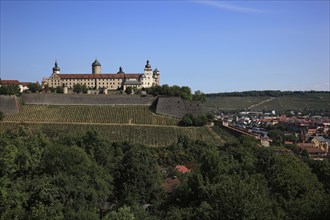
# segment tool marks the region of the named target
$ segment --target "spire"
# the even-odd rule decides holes
[[[95,59],[95,60],[92,64],[92,66],[101,66],[101,65],[97,59]]]
[[[53,73],[59,73],[60,72],[60,68],[58,66],[57,60],[55,60],[55,66],[53,68]]]
[[[145,68],[151,68],[151,64],[150,66],[149,61],[148,59],[146,62]]]
[[[155,69],[153,72],[154,76],[156,74],[159,74],[160,71],[156,68]]]
[[[119,72],[118,70],[117,74],[124,74],[124,72],[122,68],[123,67],[119,67]]]

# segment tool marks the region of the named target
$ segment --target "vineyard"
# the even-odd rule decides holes
[[[243,110],[250,109],[254,111],[271,110],[283,111],[284,110],[297,110],[301,111],[305,109],[311,109],[320,110],[329,109],[330,105],[330,93],[306,93],[303,95],[286,95],[273,98],[269,96],[245,96],[241,97],[221,96],[207,97],[206,101],[203,108],[207,111],[224,110],[222,111],[231,110]]]
[[[58,138],[72,137],[79,136],[89,130],[94,130],[104,136],[106,136],[113,142],[122,142],[126,141],[135,144],[141,144],[152,147],[164,147],[176,143],[180,137],[184,136],[194,140],[200,140],[213,145],[222,145],[223,141],[213,130],[207,127],[181,127],[171,126],[173,127],[165,126],[127,125],[108,125],[104,124],[102,125],[70,124],[66,124],[64,123],[60,124],[38,123],[32,123],[20,125],[18,126],[25,126],[34,131],[41,131],[49,136]],[[11,129],[17,127],[18,123],[1,123],[0,132],[3,132],[7,129]]]
[[[134,105],[120,105],[116,106],[104,105],[65,106],[30,105],[22,105],[18,114],[6,115],[3,121],[6,122],[23,122],[29,123],[33,122],[52,123],[90,123],[121,124],[141,124],[152,125],[173,126],[178,125],[179,119],[171,117],[154,114],[152,111],[150,111],[148,106]]]

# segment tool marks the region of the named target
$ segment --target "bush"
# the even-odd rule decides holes
[[[208,120],[208,118],[204,115],[199,115],[185,114],[182,119],[179,123],[182,126],[203,126],[207,124]]]
[[[29,91],[31,91],[33,93],[37,93],[42,91],[42,89],[41,85],[37,82],[35,83],[30,83],[28,86]]]
[[[62,86],[58,86],[57,88],[56,86],[56,93],[64,93],[64,90]]]
[[[3,112],[1,110],[0,113],[0,121],[2,121],[3,120],[5,116]]]
[[[131,88],[130,86],[126,88],[125,93],[130,94],[132,94],[133,91],[132,86]]]

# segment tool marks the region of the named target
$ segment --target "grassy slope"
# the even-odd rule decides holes
[[[314,109],[321,110],[330,108],[330,93],[314,93],[312,94],[307,94],[304,96],[287,96],[277,97],[270,101],[256,106],[251,109],[257,111],[268,110],[295,110]],[[205,106],[207,110],[216,110],[216,108],[220,108],[222,110],[239,110],[246,109],[251,106],[259,103],[265,100],[270,99],[270,97],[208,97]]]
[[[299,110],[310,109],[325,110],[330,108],[330,94],[309,94],[305,96],[288,96],[278,97],[271,101],[256,107],[256,108],[252,110],[263,110],[261,109],[270,110]]]

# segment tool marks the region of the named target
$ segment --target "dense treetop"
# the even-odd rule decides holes
[[[50,132],[46,133],[23,126],[0,133],[0,219],[325,219],[329,216],[330,194],[330,161],[312,161],[292,155],[276,153],[272,148],[260,148],[253,138],[242,137],[237,139],[220,128],[216,130],[227,142],[224,146],[208,145],[200,141],[193,141],[183,136],[177,143],[167,147],[153,148],[127,143],[113,143],[106,137],[92,130],[86,132],[78,136],[63,135],[59,136]],[[165,179],[175,177],[179,179],[179,184],[171,194],[166,194],[161,186]],[[184,174],[174,171],[175,165],[187,165],[192,171]]]
[[[169,96],[180,97],[184,100],[189,101],[205,101],[205,94],[198,90],[193,94],[192,95],[191,88],[187,86],[183,86],[181,87],[176,85],[170,86],[166,84],[161,85],[163,86],[154,86],[146,89],[147,93],[155,96],[162,95]]]

